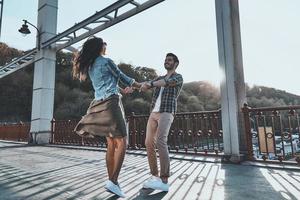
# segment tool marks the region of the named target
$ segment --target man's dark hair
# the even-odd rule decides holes
[[[179,64],[179,60],[177,56],[175,54],[171,53],[167,53],[166,57],[167,56],[169,56],[173,58],[173,60]]]

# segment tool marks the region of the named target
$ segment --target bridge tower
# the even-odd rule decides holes
[[[219,65],[222,71],[223,77],[221,81],[221,104],[223,137],[224,149],[224,154],[227,155],[230,160],[234,162],[239,162],[243,159],[243,155],[247,152],[246,140],[243,117],[241,109],[246,101],[246,95],[244,77],[242,57],[242,52],[240,28],[238,0],[215,0],[217,28],[218,49],[219,57]]]
[[[56,49],[51,47],[49,48],[41,48],[35,56],[34,76],[33,85],[32,111],[31,118],[31,127],[30,131],[31,139],[30,143],[40,144],[49,143],[51,132],[51,121],[53,117],[54,99],[55,77]],[[57,28],[57,20],[58,0],[39,0],[38,7],[38,15],[37,24],[40,34],[41,35],[37,34],[38,41],[42,43],[57,35],[56,34]],[[38,43],[37,46],[41,46]]]

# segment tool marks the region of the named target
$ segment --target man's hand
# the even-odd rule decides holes
[[[140,93],[141,91],[144,92],[151,88],[151,86],[150,82],[144,82],[141,87],[140,89]]]

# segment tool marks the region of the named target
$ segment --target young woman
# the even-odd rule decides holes
[[[87,76],[90,77],[95,93],[95,98],[91,103],[85,115],[76,126],[74,131],[78,134],[84,137],[105,136],[107,140],[107,145],[106,162],[109,180],[106,183],[105,189],[121,197],[125,196],[118,183],[118,178],[124,158],[126,149],[126,136],[127,136],[124,112],[119,89],[118,84],[120,82],[127,86],[140,88],[141,84],[121,72],[111,59],[104,57],[107,44],[100,38],[94,37],[87,40],[79,53],[76,57],[73,67],[73,77],[82,81],[86,80]]]

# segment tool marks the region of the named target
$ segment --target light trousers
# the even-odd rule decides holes
[[[150,170],[151,174],[155,176],[166,177],[170,177],[170,161],[168,148],[167,143],[168,136],[170,128],[174,118],[174,114],[165,112],[164,113],[152,112],[149,117],[147,125],[146,138],[145,142]],[[157,146],[160,162],[160,176],[158,173],[157,157],[156,152],[156,148]]]

